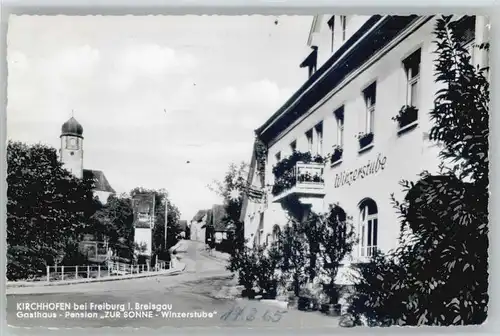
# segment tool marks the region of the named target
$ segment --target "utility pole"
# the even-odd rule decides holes
[[[164,246],[165,252],[167,249],[167,237],[168,219],[168,199],[166,199],[165,204],[165,215],[164,232]]]

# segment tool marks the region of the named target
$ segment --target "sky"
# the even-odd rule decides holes
[[[250,161],[255,129],[264,123],[307,79],[307,70],[299,68],[299,64],[308,55],[307,40],[313,17],[299,16],[274,17],[270,16],[125,16],[117,17],[91,16],[17,16],[10,19],[7,38],[8,82],[7,127],[8,139],[32,144],[43,143],[60,149],[61,125],[73,115],[84,128],[84,168],[102,170],[117,193],[127,192],[138,186],[156,189],[165,188],[181,212],[181,218],[190,220],[199,209],[205,209],[222,201],[207,186],[214,180],[221,180],[231,162]]]

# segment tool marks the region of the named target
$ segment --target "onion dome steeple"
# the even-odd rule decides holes
[[[81,124],[73,117],[72,117],[62,125],[61,132],[61,136],[75,136],[81,138],[83,138],[83,128]]]

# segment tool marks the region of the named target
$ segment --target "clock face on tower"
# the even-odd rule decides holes
[[[76,138],[67,138],[66,143],[66,148],[69,149],[75,150],[78,149],[78,142]]]

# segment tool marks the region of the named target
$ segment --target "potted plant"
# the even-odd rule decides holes
[[[305,311],[313,310],[315,304],[314,296],[312,292],[307,287],[302,289],[298,298],[298,310]]]
[[[298,301],[296,296],[294,290],[289,290],[288,293],[288,308],[297,308],[298,304]]]
[[[399,128],[403,128],[417,120],[418,116],[418,109],[414,106],[404,105],[400,110],[396,116],[391,119],[397,122],[398,122]]]
[[[340,146],[336,145],[333,148],[333,152],[331,155],[331,156],[330,160],[332,164],[339,161],[342,158],[343,150]]]
[[[339,290],[338,286],[333,283],[323,285],[324,290],[328,298],[326,303],[325,301],[321,306],[321,312],[331,316],[340,316],[341,306],[338,302],[339,300]]]
[[[374,136],[373,132],[365,133],[360,132],[359,134],[358,132],[358,136],[359,146],[361,150],[369,145],[373,142]]]

